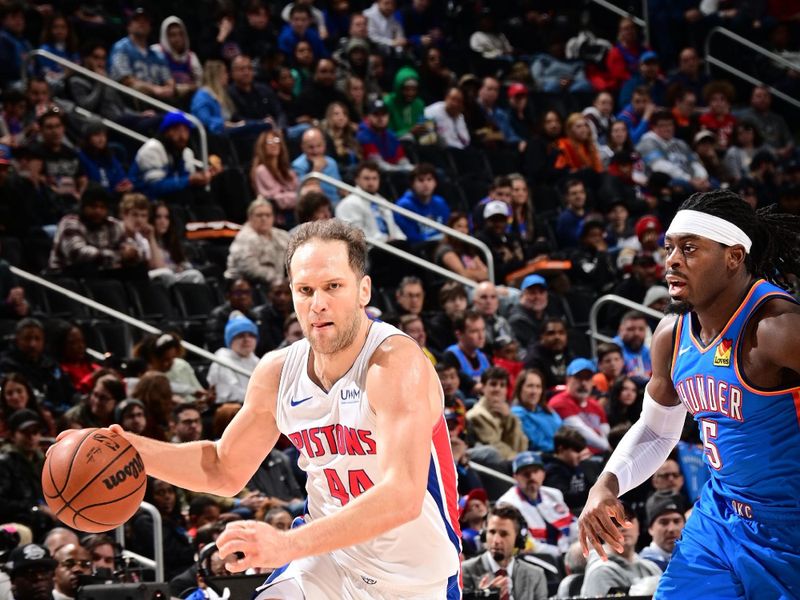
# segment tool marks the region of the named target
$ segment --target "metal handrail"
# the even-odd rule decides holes
[[[164,555],[163,542],[162,519],[158,509],[153,505],[144,501],[140,504],[140,508],[149,513],[152,518],[153,522],[154,558],[155,582],[164,582]],[[124,524],[116,528],[115,533],[116,541],[124,551],[125,536]],[[129,551],[125,553],[130,555],[145,566],[151,568],[150,560],[145,557],[141,557]]]
[[[643,17],[639,17],[622,8],[618,7],[607,0],[589,0],[592,2],[620,16],[629,18],[637,25],[643,29],[644,35],[644,43],[649,46],[650,44],[649,18],[648,13],[648,0],[642,0],[642,10]]]
[[[200,120],[190,113],[185,112],[160,100],[151,97],[130,87],[117,82],[110,78],[93,72],[78,64],[42,49],[36,49],[27,53],[23,66],[23,78],[27,75],[29,63],[37,56],[41,56],[83,76],[94,80],[121,93],[125,94],[165,112],[180,112],[196,126],[200,140],[201,163],[206,171],[209,165],[208,143],[206,129]]]
[[[459,282],[468,287],[476,288],[480,283],[431,262],[385,242],[372,239],[367,239],[367,243],[389,253],[404,259],[420,267]]]
[[[462,233],[452,228],[392,203],[380,197],[350,185],[317,171],[312,171],[303,177],[303,181],[310,179],[317,179],[361,197],[375,204],[430,227],[478,248],[485,255],[488,281],[494,281],[495,268],[493,258],[490,250],[486,244],[471,236]],[[461,281],[463,277],[449,270],[445,270],[448,277]],[[476,285],[473,281],[471,285]]]
[[[706,37],[704,46],[705,54],[706,72],[710,74],[711,65],[718,67],[753,85],[767,87],[773,95],[797,108],[800,108],[800,101],[772,86],[740,70],[726,62],[712,56],[710,46],[712,37],[716,34],[722,35],[768,58],[796,71],[800,71],[800,64],[794,63],[756,44],[734,32],[726,28],[718,26],[711,29]]]
[[[74,292],[14,266],[9,266],[11,272],[16,276],[54,291],[97,311],[108,315],[118,320],[151,334],[160,335],[165,332],[151,325]],[[252,372],[240,366],[219,357],[212,353],[185,340],[181,340],[182,347],[188,351],[242,375],[250,376]]]
[[[91,112],[80,106],[76,106],[72,111],[88,119],[97,121],[101,123],[107,128],[136,141],[143,144],[148,141],[148,137],[136,131],[117,123],[114,121]],[[200,160],[194,159],[194,163],[196,167],[203,167],[203,164]]]
[[[517,481],[513,478],[504,473],[492,469],[480,464],[473,461],[469,461],[469,467],[477,471],[495,478],[501,481],[516,485]]]
[[[599,333],[597,325],[597,318],[601,307],[606,304],[613,303],[619,304],[642,313],[659,319],[664,317],[664,313],[658,311],[615,294],[606,294],[597,299],[591,307],[589,318],[590,330],[590,340],[592,356],[596,358],[597,354],[597,340],[604,342],[613,342],[612,338],[603,334]]]

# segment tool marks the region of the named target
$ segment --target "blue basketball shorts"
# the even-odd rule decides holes
[[[683,600],[687,598],[775,600],[800,599],[800,513],[794,512],[760,510],[757,506],[729,500],[719,495],[707,483],[685,527],[666,571],[662,577],[654,600]]]

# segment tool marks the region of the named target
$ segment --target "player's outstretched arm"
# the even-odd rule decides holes
[[[276,567],[302,557],[319,554],[364,542],[416,518],[422,510],[431,456],[431,433],[436,419],[440,418],[441,400],[438,381],[431,365],[413,341],[401,336],[394,336],[387,339],[373,355],[367,378],[366,392],[377,419],[376,441],[383,478],[368,490],[348,502],[346,506],[334,514],[317,519],[304,526],[283,533],[263,523],[248,521],[232,522],[216,541],[221,555],[228,556],[236,552],[243,552],[245,557],[227,565],[231,571],[241,571],[252,566]]]
[[[623,538],[612,518],[624,526],[628,526],[622,506],[617,498],[645,481],[661,466],[679,439],[685,418],[685,409],[679,402],[671,380],[671,368],[673,353],[673,333],[676,317],[665,317],[659,324],[653,336],[651,347],[653,374],[647,385],[642,413],[639,420],[625,435],[613,453],[604,471],[590,491],[587,501],[579,520],[579,539],[586,556],[593,547],[603,559],[608,558],[601,544],[606,543],[621,553]]]
[[[266,355],[255,369],[249,382],[246,396],[243,406],[226,429],[221,439],[215,442],[207,440],[179,444],[159,441],[126,432],[118,425],[112,425],[111,429],[124,436],[136,448],[143,460],[148,475],[171,483],[181,488],[232,497],[242,489],[276,441],[279,434],[274,417],[275,406],[279,376],[284,358],[283,351]]]

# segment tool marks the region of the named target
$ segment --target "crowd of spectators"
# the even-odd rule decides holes
[[[577,541],[577,517],[610,452],[641,411],[643,391],[651,371],[649,343],[657,318],[617,306],[600,311],[599,330],[610,338],[592,353],[587,332],[590,306],[608,292],[661,312],[665,307],[663,232],[682,201],[694,192],[730,187],[755,208],[776,204],[787,213],[800,214],[800,160],[792,129],[798,116],[775,100],[768,86],[796,95],[800,71],[762,57],[754,65],[764,85],[746,86],[703,69],[704,35],[717,24],[731,28],[789,60],[797,59],[797,2],[650,2],[650,45],[634,22],[577,2],[449,3],[434,0],[206,1],[195,3],[60,3],[2,0],[0,10],[0,426],[0,551],[4,550],[8,577],[0,577],[0,599],[74,598],[79,575],[148,577],[124,566],[116,543],[104,536],[77,537],[44,504],[40,480],[44,450],[63,429],[120,424],[127,430],[174,443],[218,438],[243,401],[248,378],[226,367],[183,354],[182,338],[202,346],[227,362],[250,370],[265,353],[303,338],[283,265],[290,232],[302,222],[336,217],[362,228],[368,240],[422,257],[476,283],[469,288],[419,269],[376,246],[369,251],[373,293],[368,315],[395,324],[418,343],[440,376],[459,485],[465,586],[497,589],[503,598],[650,593],[669,560],[689,508],[707,477],[696,427],[687,423],[683,440],[651,480],[625,495],[624,551],[583,557]],[[195,555],[230,520],[255,517],[285,529],[303,509],[303,478],[292,443],[283,438],[235,499],[197,494],[151,478],[146,497],[161,513],[166,567],[173,595],[197,586]],[[156,326],[167,333],[147,336],[14,277],[8,265],[20,266]],[[30,54],[36,47],[176,108],[165,113],[45,56]],[[141,511],[126,526],[126,547],[152,557],[153,518]],[[379,205],[330,183],[337,180],[382,200]],[[514,486],[473,467],[476,463],[514,479]],[[485,243],[489,257],[469,241]],[[735,64],[736,52],[720,49]]]

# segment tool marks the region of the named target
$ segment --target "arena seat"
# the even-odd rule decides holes
[[[43,297],[46,311],[48,316],[79,320],[90,319],[90,314],[88,308],[84,305],[68,298],[62,294],[45,288],[43,293]],[[85,295],[85,291],[78,281],[71,278],[60,276],[44,276],[47,280],[70,291],[80,295]]]
[[[124,286],[119,280],[109,279],[88,279],[83,281],[83,286],[90,298],[115,310],[128,314],[133,313],[130,300]]]
[[[205,284],[183,283],[176,283],[172,288],[173,297],[183,318],[190,320],[206,320],[216,305],[213,292],[209,286]]]
[[[149,322],[175,319],[177,314],[171,301],[168,288],[158,283],[145,280],[141,281],[130,281],[124,285],[139,318]]]

